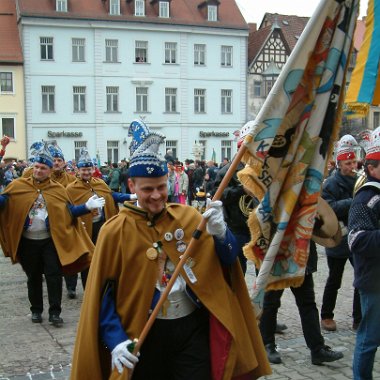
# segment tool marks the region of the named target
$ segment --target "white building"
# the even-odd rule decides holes
[[[55,139],[64,152],[67,160],[77,157],[81,146],[86,146],[92,156],[99,155],[100,161],[116,161],[129,156],[128,126],[133,119],[142,117],[151,128],[167,136],[166,144],[179,159],[194,158],[192,151],[195,140],[205,146],[203,158],[210,159],[214,148],[217,162],[226,156],[230,158],[236,151],[235,131],[240,129],[246,121],[246,80],[248,27],[234,1],[200,0],[177,0],[171,1],[137,0],[17,0],[24,57],[27,136],[28,147],[34,141]]]

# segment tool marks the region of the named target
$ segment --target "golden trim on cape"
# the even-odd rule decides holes
[[[151,247],[147,249],[146,254],[147,258],[150,260],[155,260],[158,256],[158,252],[155,248]]]

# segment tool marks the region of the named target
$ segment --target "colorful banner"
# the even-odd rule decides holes
[[[326,165],[339,131],[346,71],[352,46],[352,39],[359,7],[359,0],[346,1],[322,0],[311,18],[256,119],[248,123],[251,128],[244,142],[247,149],[244,159],[247,165],[239,174],[240,180],[247,189],[257,196],[260,202],[256,209],[251,212],[248,222],[251,232],[251,240],[244,250],[246,257],[252,260],[260,270],[254,285],[252,300],[259,314],[261,310],[265,289],[280,289],[291,286],[300,286],[303,282],[308,255],[310,240],[314,224],[317,204]]]
[[[380,79],[379,72],[380,68],[379,64],[380,60],[380,0],[369,0],[368,5],[366,21],[366,26],[363,43],[358,54],[356,64],[353,72],[351,78],[345,101],[345,113],[347,117],[362,117],[367,115],[370,105],[380,105]]]

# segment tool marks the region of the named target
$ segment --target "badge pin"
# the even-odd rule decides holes
[[[184,233],[183,229],[176,229],[174,233],[174,236],[176,240],[182,240],[184,237]]]
[[[176,243],[177,251],[181,253],[184,253],[186,251],[187,245],[185,242],[180,240]]]
[[[190,268],[193,268],[195,264],[195,262],[193,258],[189,257],[186,261],[186,265]]]
[[[166,232],[164,235],[164,239],[169,242],[173,239],[173,234],[170,232]]]
[[[157,250],[156,249],[151,247],[152,248],[148,248],[146,252],[146,255],[149,260],[155,260],[157,258],[158,254]]]

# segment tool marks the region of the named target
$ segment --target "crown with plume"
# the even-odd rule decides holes
[[[85,167],[92,167],[94,166],[93,161],[91,157],[88,152],[87,148],[86,147],[82,147],[80,151],[79,160],[78,158],[77,166],[78,168]]]
[[[36,162],[44,164],[50,167],[51,169],[53,166],[53,158],[49,149],[49,142],[45,141],[41,140],[43,141],[38,141],[33,143],[30,148],[30,152],[34,159],[35,164]]]
[[[168,170],[166,162],[159,152],[159,147],[165,140],[165,136],[156,132],[151,132],[146,124],[141,120],[135,120],[131,122],[128,132],[128,136],[132,136],[132,140],[129,147],[130,153],[130,177],[159,177],[167,174]]]

